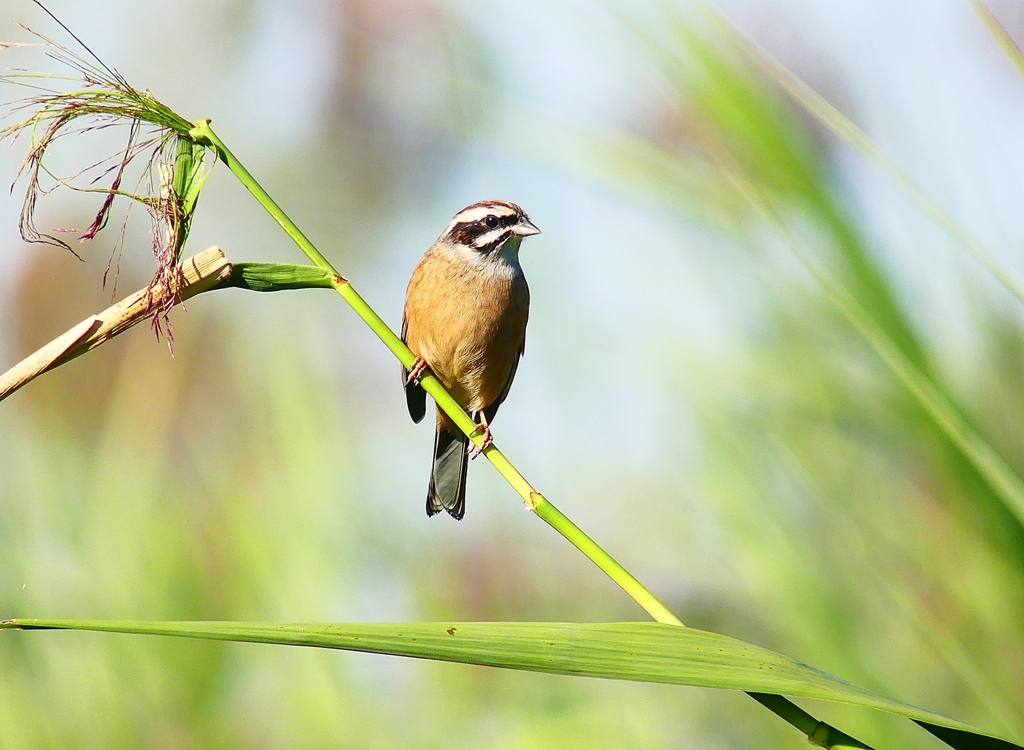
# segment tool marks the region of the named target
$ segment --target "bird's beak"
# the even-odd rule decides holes
[[[524,217],[522,220],[512,227],[512,233],[523,237],[540,234],[542,232],[529,219]]]

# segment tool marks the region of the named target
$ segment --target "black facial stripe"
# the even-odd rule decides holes
[[[520,218],[517,214],[503,215],[491,214],[475,220],[456,223],[449,232],[449,240],[459,244],[475,246],[475,242],[485,235],[501,228],[506,229],[498,240],[498,245],[507,240],[510,233],[507,228],[517,224]],[[492,222],[493,226],[488,226],[488,220]],[[494,243],[487,243],[489,247]]]
[[[475,239],[487,231],[487,228],[474,221],[475,222],[461,222],[455,225],[450,231],[449,236],[452,241],[458,244],[471,245]]]

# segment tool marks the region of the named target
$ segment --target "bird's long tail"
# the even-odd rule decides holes
[[[434,456],[432,469],[426,504],[426,514],[432,516],[445,509],[456,521],[463,517],[465,510],[466,482],[468,462],[468,438],[456,427],[452,426],[453,433],[439,420],[435,433]]]

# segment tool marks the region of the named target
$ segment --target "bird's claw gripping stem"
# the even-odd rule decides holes
[[[424,358],[417,356],[408,370],[407,382],[414,382],[418,384],[420,379],[427,370],[428,368],[428,364]]]
[[[484,453],[485,450],[493,444],[493,439],[491,431],[485,420],[477,428],[473,435],[479,434],[482,435],[482,441],[478,447],[475,443],[471,443],[470,452],[471,460]]]

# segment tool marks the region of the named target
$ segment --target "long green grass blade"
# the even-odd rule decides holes
[[[925,371],[920,357],[906,343],[913,340],[906,336],[893,336],[900,329],[884,325],[881,318],[856,295],[826,279],[798,249],[797,256],[817,279],[831,300],[906,387],[917,402],[971,463],[1019,522],[1024,526],[1024,481],[1002,456],[972,427]],[[936,205],[854,125],[805,83],[738,30],[728,26],[740,48],[801,105],[834,133],[868,155],[973,254],[1023,302],[1024,290],[994,256]],[[741,173],[738,180],[749,185],[745,193],[753,205],[773,224],[786,222],[768,201],[762,198],[753,179]]]
[[[712,15],[730,34],[738,47],[754,64],[791,96],[793,100],[836,136],[858,150],[895,184],[1017,298],[1024,303],[1024,285],[1008,267],[979,240],[927,195],[917,183],[888,156],[861,130],[812,88],[754,41],[721,16]]]
[[[938,425],[974,466],[1021,524],[1024,525],[1024,481],[996,450],[974,429],[930,379],[918,370],[910,359],[885,333],[857,301],[843,290],[831,284],[805,261],[832,301]]]
[[[829,701],[875,709],[912,719],[955,748],[1012,748],[1020,746],[957,721],[907,704],[841,680],[774,652],[720,634],[658,623],[363,623],[359,624],[117,621],[20,619],[0,622],[0,629],[63,629],[174,636],[215,640],[317,647],[394,655],[549,673],[715,688]]]
[[[1003,26],[989,9],[979,0],[972,0],[972,4],[988,30],[1020,74],[1024,76],[1024,53],[1011,37]]]

